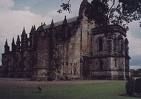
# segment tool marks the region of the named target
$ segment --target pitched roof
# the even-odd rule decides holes
[[[78,18],[79,17],[74,17],[67,20],[68,25],[70,23],[76,22]],[[55,28],[57,26],[58,26],[62,25],[64,20],[62,21],[61,21],[54,23]],[[42,26],[45,28],[43,29],[48,29],[50,26],[50,24],[48,25]]]

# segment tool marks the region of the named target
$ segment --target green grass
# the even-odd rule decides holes
[[[0,87],[0,99],[138,99],[134,97],[129,97],[124,95],[125,93],[125,86],[124,82],[118,81],[112,81],[110,82],[100,83],[82,84],[66,84],[56,85],[42,86],[43,89],[41,93],[38,92],[36,88],[36,87],[17,87],[11,86],[13,87],[4,86]]]

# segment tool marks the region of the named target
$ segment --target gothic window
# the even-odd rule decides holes
[[[124,40],[122,40],[121,44],[122,54],[124,51]]]
[[[119,35],[118,38],[118,52],[121,53],[122,53],[123,48],[122,50],[122,45],[123,41],[122,43],[123,39],[121,35]]]
[[[114,44],[114,51],[118,50],[117,49],[117,39],[115,37],[113,42]]]
[[[107,51],[110,52],[111,52],[112,47],[111,42],[112,42],[109,38],[107,41]]]
[[[124,52],[123,51],[123,39],[121,39],[120,42],[120,53]]]
[[[101,60],[99,60],[99,65],[100,69],[99,67],[100,71],[103,71],[104,70],[103,65],[103,61]]]
[[[114,61],[115,59],[115,67],[117,67],[117,59],[115,57]]]
[[[77,73],[76,67],[75,65],[73,69],[74,75],[78,74]]]
[[[66,65],[68,65],[68,62],[66,62]]]
[[[97,48],[98,46],[98,51],[102,51],[103,49],[103,41],[102,37],[99,37],[98,40],[98,44]]]

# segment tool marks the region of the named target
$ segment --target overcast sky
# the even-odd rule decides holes
[[[3,53],[4,48],[3,47],[6,39],[8,39],[9,45],[11,45],[11,41],[13,37],[16,39],[18,34],[19,35],[20,35],[22,31],[23,27],[25,27],[28,34],[30,30],[32,25],[36,25],[37,28],[41,23],[41,22],[45,22],[46,24],[50,24],[50,23],[53,18],[55,22],[61,20],[63,20],[65,15],[67,15],[67,19],[68,18],[79,15],[78,14],[79,6],[82,0],[71,0],[72,7],[72,11],[70,14],[66,13],[58,14],[57,11],[59,8],[59,6],[63,0],[0,0],[0,54]],[[137,68],[137,67],[141,67],[141,28],[139,28],[139,26],[138,22],[134,22],[129,25],[129,29],[130,29],[127,34],[128,36],[129,42],[129,46],[130,50],[129,50],[131,58],[130,62],[130,66]],[[1,60],[1,55],[0,58]],[[88,0],[90,1],[92,0]],[[1,61],[0,63],[1,65]]]

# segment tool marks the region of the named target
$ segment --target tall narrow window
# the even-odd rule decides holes
[[[112,51],[112,43],[111,45],[112,41],[111,39],[107,39],[107,51],[110,52]]]
[[[104,70],[103,65],[103,61],[101,60],[99,60],[100,71],[103,71]]]
[[[103,40],[100,36],[100,38],[98,38],[98,51],[102,51],[103,49]]]
[[[115,59],[115,67],[117,67],[117,59],[115,57],[114,61]]]
[[[121,35],[119,35],[118,38],[118,51],[121,55],[123,48],[122,50],[122,45],[123,41],[122,43],[123,39]]]
[[[118,47],[117,43],[117,39],[115,37],[113,42],[114,44],[114,50],[116,53],[117,49],[117,45]]]

